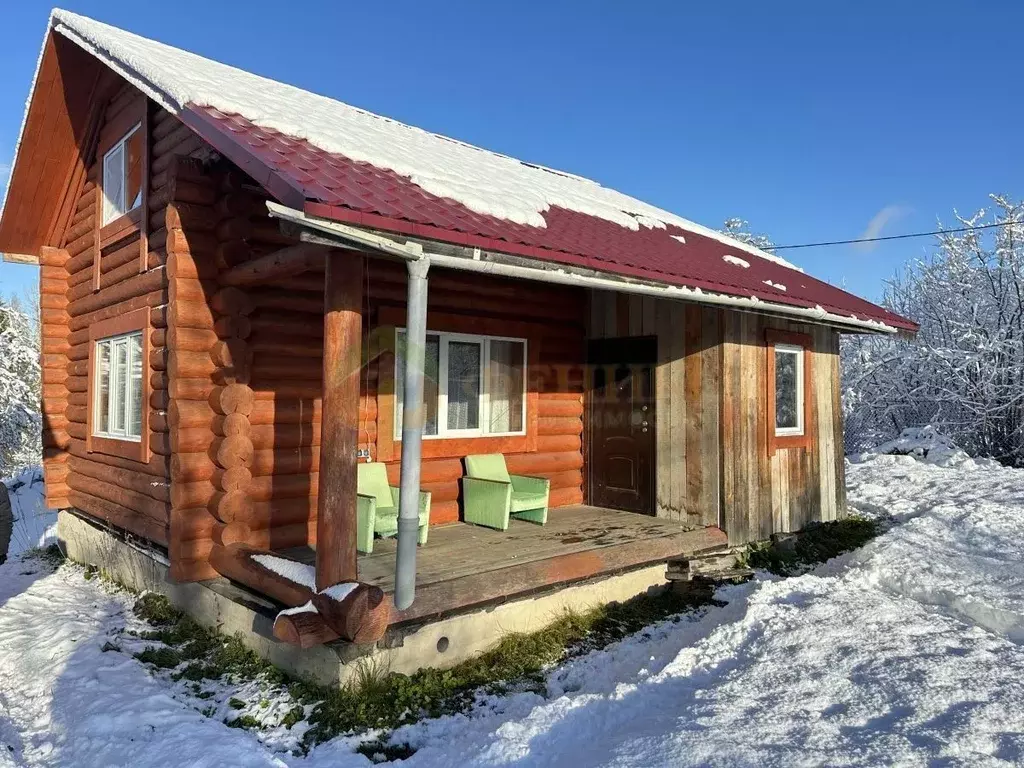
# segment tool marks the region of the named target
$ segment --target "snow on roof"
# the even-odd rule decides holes
[[[669,224],[712,238],[752,255],[792,268],[785,260],[582,177],[536,165],[405,124],[290,85],[283,84],[58,8],[50,17],[54,29],[95,54],[164,107],[177,114],[189,104],[213,107],[222,112],[242,115],[257,126],[302,139],[323,150],[400,174],[433,195],[457,201],[473,211],[523,225],[546,228],[545,213],[554,206],[611,221],[630,230],[662,228]]]
[[[595,272],[621,281],[642,281],[670,295],[710,303],[752,305],[758,309],[847,327],[894,332],[897,327],[916,332],[916,323],[813,277],[779,257],[578,176],[521,161],[401,123],[286,84],[282,84],[60,9],[52,12],[50,28],[90,53],[184,122],[231,161],[245,167],[273,198],[311,217],[487,251],[497,257],[512,255]],[[723,261],[723,252],[743,255],[734,262]]]
[[[722,260],[725,262],[745,269],[750,267],[750,262],[730,254],[722,255]]]

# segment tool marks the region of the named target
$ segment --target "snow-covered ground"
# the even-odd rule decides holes
[[[485,701],[471,714],[425,721],[395,733],[419,750],[407,761],[412,766],[590,765],[1000,765],[1024,761],[1024,473],[947,452],[925,460],[911,456],[875,456],[849,465],[849,504],[867,514],[890,513],[896,524],[868,546],[797,578],[760,580],[719,591],[728,604],[675,624],[670,621],[550,671],[547,696],[525,693]],[[129,655],[100,649],[125,624],[128,601],[67,566],[51,574],[34,559],[0,566],[0,745],[0,765],[256,765],[321,766],[368,765],[367,759],[352,752],[351,740],[338,739],[301,758],[272,750],[252,735],[205,716]]]
[[[56,541],[56,513],[46,508],[44,502],[44,485],[42,473],[39,468],[29,468],[14,477],[3,481],[8,487],[12,508],[14,524],[7,555],[13,558],[27,550],[46,546]]]

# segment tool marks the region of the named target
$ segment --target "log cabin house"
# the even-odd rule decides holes
[[[6,259],[40,264],[45,475],[47,503],[167,562],[169,582],[229,583],[273,607],[277,640],[306,648],[339,640],[373,644],[391,630],[758,540],[845,514],[838,348],[840,334],[914,332],[916,324],[804,273],[782,259],[579,177],[520,161],[408,126],[66,12],[54,11],[47,31],[0,220],[0,247]],[[548,479],[547,524],[513,521],[505,532],[461,523],[466,456],[501,453],[510,472]],[[361,555],[356,548],[358,463],[381,462],[399,494],[398,536]],[[430,492],[429,541],[416,548],[417,491]]]

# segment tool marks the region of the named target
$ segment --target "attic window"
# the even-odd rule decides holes
[[[144,134],[139,122],[122,138],[107,151],[103,159],[103,209],[102,224],[105,226],[142,205],[142,190]]]

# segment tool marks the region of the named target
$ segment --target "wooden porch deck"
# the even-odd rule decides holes
[[[701,552],[724,548],[728,539],[719,528],[695,528],[681,522],[581,505],[551,509],[546,526],[514,520],[506,532],[460,523],[431,528],[428,543],[417,550],[417,599],[411,608],[396,616],[396,623],[428,618],[488,603],[493,603],[594,577],[609,575]],[[396,544],[394,539],[376,540],[373,553],[359,555],[359,580],[379,587],[393,593]],[[313,565],[316,552],[307,547],[279,551],[279,555]]]

